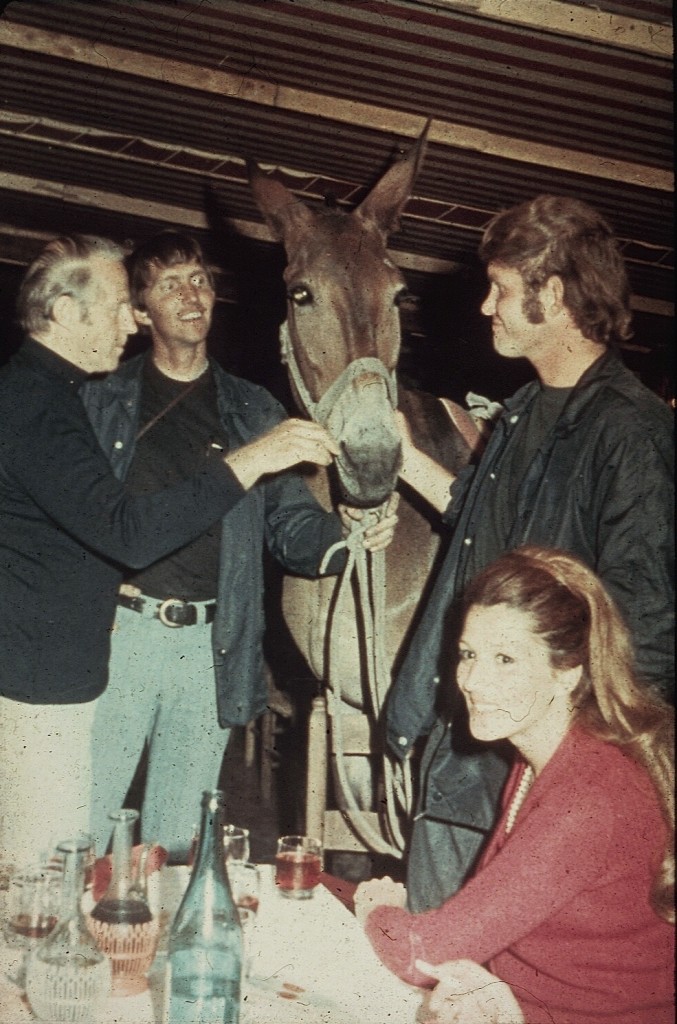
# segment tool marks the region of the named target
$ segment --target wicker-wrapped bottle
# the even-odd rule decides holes
[[[26,993],[34,1014],[39,1020],[72,1024],[92,1024],[111,989],[111,966],[109,960],[98,948],[88,929],[86,920],[80,907],[84,886],[84,862],[89,850],[89,844],[85,839],[61,842],[57,849],[64,859],[61,902],[58,923],[29,960],[26,979]]]
[[[104,894],[91,911],[89,927],[100,949],[111,959],[113,995],[135,995],[148,987],[147,973],[155,957],[159,935],[159,921],[150,911],[144,884],[135,880],[132,865],[132,830],[139,815],[137,810],[122,809],[109,816],[114,822],[111,881]]]

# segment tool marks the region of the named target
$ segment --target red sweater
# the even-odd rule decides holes
[[[655,793],[646,773],[614,746],[603,742],[574,727],[535,781],[509,835],[505,831],[505,814],[525,766],[518,762],[506,784],[503,813],[474,877],[440,908],[416,915],[395,907],[377,907],[367,918],[366,933],[383,962],[406,981],[424,985],[431,982],[413,968],[416,957],[435,964],[464,957],[484,964],[511,986],[530,1024],[672,1024],[674,1017],[673,971],[674,929],[653,913],[648,901],[653,869],[660,860],[667,835]]]

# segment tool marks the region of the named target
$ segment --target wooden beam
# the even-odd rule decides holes
[[[0,44],[105,70],[109,73],[128,74],[154,81],[270,107],[413,138],[418,137],[426,120],[422,116],[272,83],[258,79],[107,45],[99,40],[95,47],[89,40],[16,24],[0,20]],[[447,121],[433,120],[428,136],[429,141],[516,161],[669,192],[673,192],[673,176],[670,172],[643,164],[613,159],[579,151],[536,143]]]
[[[582,6],[551,0],[424,0],[424,6],[433,6],[537,30],[580,39],[587,42],[621,48],[662,58],[672,58],[673,52],[672,30],[670,26],[625,16],[594,8],[590,5]]]
[[[64,200],[101,209],[129,212],[162,222],[203,230],[208,227],[205,218],[196,211],[164,204],[140,203],[140,209],[132,209],[128,198],[93,190],[78,190],[77,196],[70,190],[67,198],[61,190],[58,196]],[[403,269],[432,274],[451,274],[460,269],[461,264],[390,249],[389,254],[395,263]],[[57,190],[54,183],[7,175],[2,178],[9,188],[21,192],[53,198]],[[0,223],[0,244],[4,236],[32,243],[32,253],[53,237],[53,233],[41,231]],[[675,313],[674,304],[667,301],[634,294],[631,298],[631,307],[635,310],[674,319]],[[264,224],[234,218],[228,222],[237,232],[247,237],[271,243],[275,241]],[[12,258],[4,262],[27,263],[31,257]],[[107,195],[114,195],[110,205],[105,205]]]
[[[154,202],[102,190],[70,185],[16,174],[5,174],[2,178],[3,188],[30,195],[34,195],[79,205],[196,229],[207,230],[210,226],[203,211],[169,204]],[[448,273],[458,269],[458,263],[408,252],[390,249],[389,254],[395,263],[403,268],[428,273]],[[232,217],[228,222],[238,233],[247,237],[268,242],[276,241],[265,224]]]
[[[197,174],[214,182],[228,181],[247,188],[247,177],[244,160],[236,155],[228,155],[155,141],[147,138],[110,131],[103,132],[87,126],[44,118],[31,117],[9,110],[0,110],[0,135],[19,136],[52,146],[55,133],[60,140],[58,146],[63,149],[104,154],[107,159],[141,165],[157,166],[170,161],[173,173]],[[463,213],[469,209],[450,200],[446,202],[428,199],[426,216],[411,214],[412,218],[427,221],[443,221],[450,225],[457,223],[465,224]],[[398,251],[396,261],[404,268],[434,273],[444,273],[456,270],[456,263],[437,257],[426,257]],[[304,180],[304,190],[298,194],[306,198],[323,199],[323,192],[314,187],[311,174],[276,164],[260,164],[268,170],[279,170],[290,178],[301,176]],[[334,180],[322,175],[323,187],[332,181],[343,192],[359,192],[359,183],[342,178]],[[198,157],[207,166],[211,164],[209,171],[196,171],[190,160],[185,165],[181,161],[182,154]],[[668,250],[663,246],[652,246],[642,240],[625,238],[623,242],[630,242],[665,255]],[[484,212],[486,224],[496,211],[488,208],[471,207],[474,212]],[[144,154],[139,156],[134,150],[134,144],[139,141],[144,142]],[[455,219],[455,211],[459,211],[460,221]],[[111,147],[112,140],[117,140],[117,147]],[[632,262],[641,262],[635,255]],[[656,259],[645,262],[657,263]]]

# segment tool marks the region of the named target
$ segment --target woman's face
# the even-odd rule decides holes
[[[467,614],[459,643],[458,682],[468,705],[470,730],[477,739],[488,741],[508,739],[525,753],[535,743],[538,750],[551,737],[561,738],[571,719],[570,694],[580,674],[580,670],[553,668],[547,644],[533,631],[533,623],[529,614],[502,604],[488,607],[472,606]]]

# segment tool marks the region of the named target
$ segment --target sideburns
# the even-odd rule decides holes
[[[522,306],[522,311],[526,319],[533,324],[540,324],[544,322],[544,315],[542,303],[534,289],[530,288],[526,288]]]

